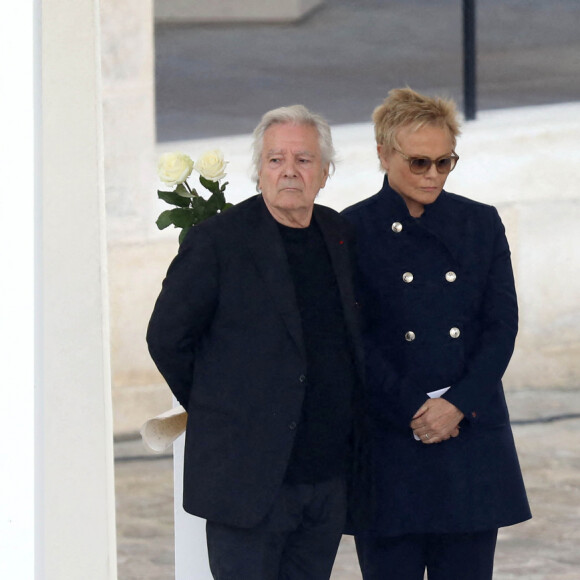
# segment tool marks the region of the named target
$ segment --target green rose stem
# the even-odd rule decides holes
[[[199,197],[199,195],[196,190],[191,188],[187,182],[188,181],[184,181],[183,184],[191,195],[197,197]]]

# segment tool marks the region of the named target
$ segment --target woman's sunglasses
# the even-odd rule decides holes
[[[448,174],[454,169],[460,157],[453,151],[451,155],[441,157],[437,159],[433,160],[427,157],[412,157],[408,156],[398,149],[393,149],[397,152],[408,162],[411,172],[415,174],[423,174],[428,172],[433,164],[434,164],[438,173],[443,174]]]

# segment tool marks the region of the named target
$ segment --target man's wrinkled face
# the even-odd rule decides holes
[[[270,212],[278,222],[290,225],[297,221],[302,222],[307,215],[309,223],[315,199],[319,191],[325,186],[329,171],[329,164],[322,161],[318,132],[314,126],[285,123],[272,125],[265,131],[258,183],[259,188],[262,192],[263,198]]]

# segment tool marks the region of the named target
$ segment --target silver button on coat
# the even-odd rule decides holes
[[[410,283],[413,281],[414,277],[412,273],[410,272],[405,272],[402,277],[404,282],[406,283]]]
[[[394,222],[391,227],[392,231],[396,233],[400,233],[402,231],[403,227],[401,223],[399,222]]]
[[[408,331],[405,335],[405,340],[409,342],[411,342],[415,340],[416,336],[414,332],[412,331]]]
[[[452,271],[448,271],[445,275],[445,279],[449,282],[451,283],[455,281],[457,278],[457,277],[456,273]]]
[[[459,329],[456,327],[452,327],[449,332],[450,336],[455,339],[459,337],[461,333]]]

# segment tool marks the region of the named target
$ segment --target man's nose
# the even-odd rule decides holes
[[[284,168],[284,175],[288,177],[294,177],[297,173],[296,167],[296,163],[292,160],[288,160],[285,164],[283,170]]]

